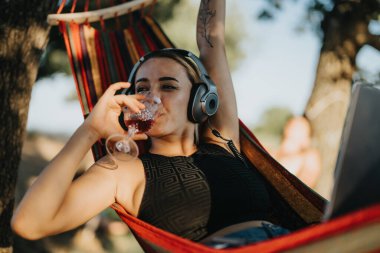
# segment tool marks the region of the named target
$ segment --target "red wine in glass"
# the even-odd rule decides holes
[[[106,149],[108,154],[110,155],[111,161],[118,160],[123,161],[127,161],[133,159],[137,157],[139,152],[136,142],[132,140],[133,135],[137,133],[142,133],[146,132],[150,130],[154,123],[154,119],[156,115],[158,110],[159,104],[161,104],[161,100],[157,97],[153,95],[149,92],[140,93],[146,97],[140,101],[146,108],[137,113],[132,112],[126,107],[123,108],[124,118],[124,122],[127,127],[128,125],[128,135],[114,134],[107,138],[106,143]],[[117,169],[117,163],[115,162],[110,166],[102,166],[111,169]]]
[[[129,127],[132,126],[136,129],[138,133],[141,133],[148,132],[151,128],[154,123],[154,120],[152,119],[143,120],[141,119],[127,119],[129,120],[125,120],[125,125]]]

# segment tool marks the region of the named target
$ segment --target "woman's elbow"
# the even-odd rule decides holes
[[[36,240],[40,239],[45,236],[42,233],[36,229],[33,229],[34,226],[28,221],[24,218],[17,214],[14,214],[11,220],[11,227],[14,232],[18,235],[26,239],[31,240]]]

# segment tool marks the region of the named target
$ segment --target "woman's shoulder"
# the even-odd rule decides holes
[[[105,156],[100,159],[93,164],[92,170],[98,171],[98,176],[102,176],[104,180],[113,180],[116,186],[115,197],[115,201],[120,204],[130,213],[137,216],[137,212],[141,198],[145,183],[145,174],[142,162],[139,158],[132,159],[125,161],[116,160],[116,161],[109,157]]]

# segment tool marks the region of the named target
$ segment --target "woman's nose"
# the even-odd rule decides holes
[[[153,89],[151,90],[150,91],[150,92],[153,98],[154,98],[154,102],[158,104],[161,103],[161,93],[158,91],[154,89]]]
[[[161,104],[161,100],[160,97],[156,96],[153,96],[153,100],[155,104]]]

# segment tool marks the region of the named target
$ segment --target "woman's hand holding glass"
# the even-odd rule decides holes
[[[153,95],[148,91],[137,94],[144,96],[139,101],[144,105],[144,109],[143,109],[138,112],[127,106],[123,107],[124,122],[128,129],[127,135],[123,134],[113,134],[107,138],[106,143],[106,148],[109,155],[115,160],[128,161],[137,157],[139,152],[136,142],[133,140],[133,136],[137,133],[144,133],[150,130],[154,122],[159,106],[161,102],[159,98]]]
[[[111,137],[116,135],[121,136],[126,136],[128,133],[120,125],[118,120],[119,116],[123,111],[134,114],[139,114],[147,107],[143,104],[146,95],[142,94],[126,95],[115,95],[116,91],[127,88],[131,85],[125,82],[120,82],[112,85],[106,90],[101,98],[100,98],[90,114],[86,119],[84,123],[88,129],[95,137],[95,139],[105,138]],[[114,160],[109,158],[103,158],[96,163],[104,167],[111,169],[118,168]],[[140,133],[133,135],[133,139],[145,139],[148,137],[143,133]],[[111,153],[111,158],[115,158],[114,154]],[[156,98],[156,102],[160,100]],[[124,108],[128,108],[128,110],[122,109]],[[120,159],[117,156],[116,159]],[[129,134],[132,135],[131,132]],[[137,156],[136,152],[135,156]]]
[[[133,139],[142,139],[141,134],[146,137],[145,132],[149,131],[154,122],[157,111],[161,102],[159,98],[147,91],[132,95],[114,95],[117,90],[130,87],[129,83],[115,83],[103,95],[86,121],[91,122],[93,127],[99,134],[99,138],[107,138],[106,143],[106,149],[111,159],[101,159],[97,164],[109,169],[116,169],[117,165],[116,160],[125,161],[131,160],[137,157],[139,152],[137,145]],[[128,129],[127,133],[120,125],[118,119],[122,112],[124,116],[124,122]],[[141,135],[136,138],[136,134]]]
[[[138,100],[144,99],[144,95],[138,94],[128,96],[124,95],[114,95],[117,91],[124,88],[128,88],[130,84],[126,82],[119,82],[114,84],[113,84],[106,90],[84,122],[88,130],[92,132],[96,139],[104,138],[105,139],[111,135],[116,133],[123,134],[127,132],[119,125],[118,119],[122,111],[122,108],[126,106],[135,112],[139,112],[146,107]]]

